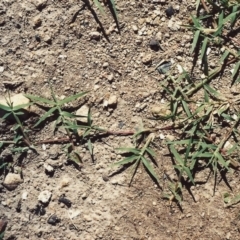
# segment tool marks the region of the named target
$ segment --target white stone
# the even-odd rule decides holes
[[[19,184],[23,183],[23,179],[21,178],[20,174],[8,173],[4,180],[3,184],[6,188],[10,190],[14,190]]]
[[[135,25],[133,25],[132,28],[135,33],[139,32],[138,31],[138,27]]]
[[[109,99],[108,100],[108,105],[111,106],[116,106],[117,104],[117,96],[115,95],[110,95]]]
[[[54,168],[50,165],[46,163],[44,163],[44,167],[46,171],[50,173],[54,172]]]
[[[101,36],[101,34],[99,32],[95,31],[90,33],[90,38],[96,40],[100,40]]]
[[[48,203],[49,202],[52,195],[52,193],[50,191],[46,190],[45,190],[41,192],[38,197],[38,200],[42,202],[43,203]]]
[[[0,72],[1,74],[4,70],[4,67],[2,66],[0,66]]]
[[[77,110],[76,115],[80,116],[76,118],[78,119],[77,120],[83,123],[87,123],[88,120],[87,119],[88,114],[89,110],[89,107],[87,105],[83,105],[82,107]]]
[[[25,192],[22,193],[22,199],[25,200],[27,199],[28,194],[29,193],[25,191]]]

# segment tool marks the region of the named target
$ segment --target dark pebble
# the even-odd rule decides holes
[[[159,41],[154,38],[150,40],[149,45],[152,50],[157,51],[161,48],[160,47]]]
[[[172,6],[169,6],[165,11],[165,12],[168,18],[169,17],[170,17],[174,15],[174,10]]]
[[[58,201],[61,203],[65,204],[67,207],[71,207],[72,203],[69,199],[66,198],[64,194],[62,195],[61,195]]]
[[[48,220],[47,223],[53,225],[55,225],[61,221],[56,215],[52,215]]]

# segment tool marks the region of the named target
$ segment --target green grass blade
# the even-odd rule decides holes
[[[159,181],[159,180],[155,172],[154,171],[153,167],[151,165],[147,159],[143,156],[142,155],[141,160],[142,162],[152,176],[153,178],[154,176],[154,178],[158,183]]]
[[[16,110],[22,109],[26,107],[28,107],[32,104],[31,103],[28,103],[24,104],[18,105],[12,108],[13,111],[18,111]]]
[[[185,166],[183,168],[184,171],[187,175],[191,182],[195,185],[195,183],[193,177],[189,168]]]
[[[118,19],[118,13],[117,15],[116,5],[114,1],[115,0],[110,0],[112,6],[116,19]]]
[[[205,37],[203,42],[201,50],[201,54],[200,58],[203,62],[204,57],[206,54],[207,46],[208,42],[208,38],[206,37]]]
[[[200,34],[200,30],[197,30],[194,35],[194,37],[191,50],[191,55],[195,49],[199,39]]]
[[[196,12],[198,9],[200,4],[200,0],[197,0],[196,3]]]
[[[54,107],[52,108],[43,115],[34,126],[35,128],[37,126],[47,118],[52,115],[52,114],[56,109],[57,111],[57,107]]]
[[[55,105],[55,102],[47,99],[45,98],[40,97],[28,94],[24,94],[24,96],[28,98],[32,101],[38,103],[45,103],[51,105]]]
[[[7,112],[12,111],[11,107],[0,104],[0,109],[4,110],[5,111],[9,111]]]
[[[11,111],[10,113],[6,113],[2,118],[3,119],[5,119],[13,113]]]
[[[220,161],[218,162],[222,164],[221,165],[225,167],[227,170],[228,168],[228,164],[219,152],[216,152],[214,153],[215,157]]]
[[[90,138],[87,143],[90,154],[93,155],[93,148]]]
[[[105,13],[99,1],[97,0],[93,0],[94,4],[95,4],[102,14],[106,14]]]
[[[127,164],[132,163],[138,159],[139,157],[140,156],[132,155],[134,156],[127,157],[122,160],[117,162],[112,165],[114,166],[118,166]]]
[[[240,68],[240,61],[238,62],[237,62],[234,68],[234,70],[232,74],[232,78],[236,78],[235,77],[238,72]]]
[[[179,154],[176,150],[172,144],[170,147],[170,149],[174,156],[177,162],[182,166],[184,166],[184,162],[180,155]]]
[[[65,111],[61,111],[61,116],[67,117],[70,118],[76,118],[77,116],[71,113]]]
[[[86,92],[79,93],[71,96],[69,97],[64,98],[63,100],[59,100],[58,103],[58,105],[62,105],[68,103],[77,99],[78,98],[82,97],[88,93],[90,91],[86,91]]]
[[[195,18],[192,14],[191,17],[195,27],[198,28],[202,27],[201,26],[200,22],[199,24],[199,19]]]
[[[228,58],[230,52],[227,50],[226,50],[222,56],[220,60],[221,64],[222,63]]]
[[[138,155],[139,155],[140,152],[141,151],[135,148],[118,148],[115,150],[123,151],[125,153],[132,153]]]
[[[223,20],[223,24],[224,24],[228,21],[234,18],[236,18],[237,15],[240,11],[235,11],[237,12],[234,12],[230,14],[225,18]]]
[[[187,104],[184,100],[182,100],[182,104],[185,111],[188,117],[191,117],[192,115],[190,112],[190,111]]]
[[[149,154],[150,155],[153,157],[156,157],[156,153],[151,149],[150,148],[146,148],[146,150]]]

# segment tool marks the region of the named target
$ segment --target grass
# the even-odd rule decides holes
[[[182,74],[174,75],[170,72],[166,72],[166,79],[160,83],[160,91],[164,92],[168,104],[169,112],[168,116],[160,116],[155,120],[170,123],[168,130],[178,129],[175,140],[168,140],[164,142],[169,151],[172,161],[172,166],[177,175],[177,181],[167,178],[168,188],[162,196],[171,202],[175,201],[180,204],[183,199],[183,192],[186,185],[192,186],[196,184],[195,176],[197,172],[209,168],[216,182],[212,189],[214,194],[218,176],[224,177],[231,168],[237,169],[240,167],[238,154],[240,150],[239,138],[240,98],[236,96],[228,97],[214,87],[214,81],[225,73],[231,77],[231,85],[240,83],[239,73],[240,65],[240,51],[235,47],[230,48],[229,44],[234,42],[235,23],[239,20],[240,5],[238,1],[221,0],[218,5],[211,1],[200,0],[196,2],[197,16],[191,16],[192,23],[185,26],[193,32],[192,46],[190,52],[194,57],[193,66],[195,67],[197,59],[201,61],[201,70],[204,77],[197,79],[192,75],[194,71],[188,72],[182,68]],[[157,156],[152,147],[154,143],[156,129],[143,129],[137,132],[132,131],[126,132],[111,132],[93,124],[90,110],[89,110],[86,124],[80,124],[77,118],[83,116],[78,116],[71,112],[65,110],[65,105],[85,96],[88,92],[82,92],[62,99],[58,99],[50,83],[52,99],[26,94],[32,103],[13,107],[10,96],[8,99],[8,106],[0,106],[6,113],[3,117],[4,121],[13,116],[15,123],[14,130],[15,135],[11,141],[0,141],[0,149],[5,149],[10,143],[13,151],[32,148],[40,142],[35,142],[29,131],[24,125],[20,117],[23,113],[22,109],[31,104],[35,104],[46,107],[46,104],[48,109],[38,120],[33,127],[44,127],[47,120],[55,119],[54,133],[58,131],[60,127],[64,129],[67,135],[65,149],[67,157],[80,166],[81,158],[76,149],[76,143],[86,144],[92,157],[94,156],[94,144],[92,140],[101,133],[117,135],[133,135],[134,147],[127,147],[115,149],[124,155],[123,159],[113,164],[113,166],[124,166],[133,168],[129,185],[131,185],[139,167],[142,166],[154,181],[161,185],[160,179],[156,171],[156,160]],[[217,66],[210,70],[209,64],[210,60],[207,53],[210,47],[218,49],[220,53]],[[228,194],[224,194],[224,201],[228,207],[240,201],[240,194],[236,194],[232,197]],[[103,12],[102,7],[98,0],[93,0],[97,7]],[[5,167],[7,163],[0,159],[0,167]],[[110,1],[116,15],[116,6],[113,0]],[[231,74],[225,70],[229,67],[233,68]],[[200,16],[199,9],[204,9],[205,13]],[[48,143],[52,143],[56,140],[49,140]],[[226,144],[230,145],[227,149]]]

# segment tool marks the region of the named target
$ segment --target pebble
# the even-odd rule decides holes
[[[54,171],[54,168],[50,165],[46,163],[44,163],[44,167],[46,171],[46,172],[51,173],[55,172]]]
[[[35,28],[40,27],[42,23],[41,17],[42,16],[38,15],[34,17],[33,20],[33,25]]]
[[[46,35],[43,37],[43,41],[44,41],[49,44],[50,44],[52,40],[51,37],[52,36]]]
[[[165,12],[168,18],[169,17],[170,17],[174,15],[174,10],[172,6],[169,6],[165,11]]]
[[[22,199],[25,200],[27,199],[28,194],[29,193],[25,191],[25,192],[22,193]]]
[[[106,68],[110,65],[109,64],[108,62],[104,62],[102,66],[104,67],[102,68]]]
[[[13,190],[17,188],[17,186],[21,184],[22,182],[23,184],[23,180],[20,175],[21,174],[9,173],[8,173],[4,180],[3,185],[5,187],[9,190]]]
[[[4,67],[2,66],[0,66],[0,72],[1,74],[4,70]]]
[[[113,107],[117,105],[117,96],[115,95],[110,95],[109,99],[108,100],[108,106],[112,106]]]
[[[157,39],[155,40],[161,41],[162,39],[162,33],[160,32],[158,32],[155,37]]]
[[[87,115],[88,117],[89,107],[87,105],[83,105],[82,107],[77,110],[76,115],[78,115],[82,117],[77,117],[77,120],[83,123],[87,123],[88,122]]]
[[[52,194],[50,191],[46,190],[45,190],[41,192],[40,193],[38,197],[38,200],[41,202],[46,204],[47,203],[50,201]]]
[[[158,51],[160,49],[160,45],[158,40],[154,38],[152,38],[149,43],[150,48],[155,51]]]
[[[90,37],[91,39],[99,41],[101,37],[101,34],[99,32],[95,31],[90,33]]]
[[[88,215],[83,215],[84,220],[88,221],[86,222],[91,222],[92,220],[92,218]]]
[[[50,225],[55,225],[61,221],[55,214],[53,215],[48,219],[47,223],[52,224]]]
[[[168,105],[163,105],[161,106],[153,106],[151,110],[152,115],[155,117],[165,117],[171,114],[171,112]]]
[[[134,33],[138,33],[138,27],[135,25],[133,25],[132,28],[134,32]]]
[[[40,11],[44,9],[47,5],[47,1],[49,0],[37,0],[35,4],[36,8]]]
[[[146,64],[150,64],[152,61],[152,55],[150,54],[145,54],[142,58],[142,63],[148,65]]]

